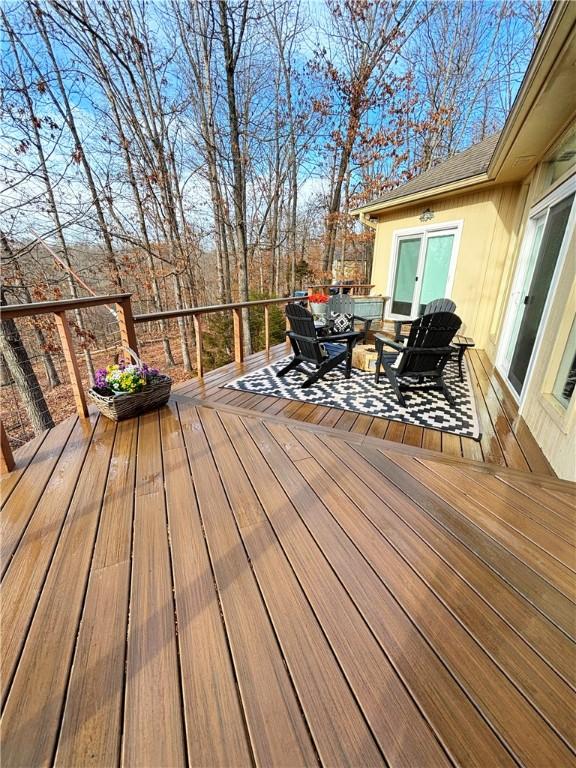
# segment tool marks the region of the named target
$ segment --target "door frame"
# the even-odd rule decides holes
[[[529,210],[512,283],[507,300],[504,321],[496,353],[496,367],[512,396],[519,406],[523,405],[527,394],[537,358],[539,354],[543,333],[547,324],[561,274],[566,260],[570,238],[566,236],[575,225],[576,215],[576,195],[572,205],[554,273],[551,281],[526,375],[521,393],[517,393],[508,379],[506,352],[513,330],[515,315],[519,305],[521,290],[525,280],[529,261],[530,252],[536,230],[535,218],[544,211],[548,210],[565,198],[576,192],[576,175],[572,175],[563,183],[535,204]],[[550,212],[546,214],[545,227]]]
[[[421,235],[422,239],[418,258],[417,273],[421,279],[423,275],[424,261],[428,236],[439,234],[454,234],[454,238],[450,264],[447,279],[445,296],[439,298],[451,298],[452,291],[460,246],[461,235],[464,222],[463,220],[452,221],[395,230],[392,236],[391,253],[392,257],[390,262],[388,279],[387,294],[390,298],[390,312],[387,316],[391,319],[398,320],[412,319],[412,314],[409,319],[403,315],[393,314],[392,309],[394,284],[396,273],[398,254],[398,248],[400,240],[417,235]]]

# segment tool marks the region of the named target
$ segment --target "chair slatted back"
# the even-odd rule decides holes
[[[450,299],[446,298],[440,298],[442,299],[437,299],[430,302],[424,307],[423,315],[427,315],[439,312],[447,312],[451,313],[455,312],[456,308],[455,302]]]
[[[313,315],[307,309],[296,303],[291,303],[286,306],[286,315],[290,323],[291,331],[299,336],[305,338],[299,338],[294,340],[298,347],[300,354],[304,359],[317,364],[321,363],[323,358],[314,323]]]
[[[328,303],[330,312],[355,315],[355,302],[351,295],[344,294],[336,294],[331,296]]]
[[[433,314],[423,315],[412,323],[407,343],[407,347],[424,349],[447,348],[451,343],[461,324],[460,318],[452,312],[439,312]],[[443,367],[450,354],[446,352],[418,354],[416,351],[404,353],[398,368],[398,374],[421,373],[438,369]]]

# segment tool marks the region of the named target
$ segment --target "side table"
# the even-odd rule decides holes
[[[452,341],[452,345],[458,353],[458,364],[460,380],[463,381],[463,359],[466,350],[475,346],[475,342],[472,338],[458,335],[456,335]]]

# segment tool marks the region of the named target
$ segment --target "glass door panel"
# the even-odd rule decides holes
[[[551,207],[543,230],[537,257],[533,266],[532,274],[528,271],[524,285],[529,284],[529,288],[521,299],[520,318],[518,330],[508,374],[508,378],[517,393],[521,393],[532,355],[541,320],[563,241],[574,197],[573,194]]]
[[[443,235],[429,236],[427,240],[423,274],[417,314],[422,314],[426,304],[436,299],[444,298],[446,294],[446,288],[451,264],[454,241],[454,234],[447,234]]]
[[[411,238],[401,239],[398,244],[396,268],[392,298],[392,313],[399,316],[411,317],[421,244],[421,236]]]
[[[516,307],[514,321],[508,346],[505,359],[508,361],[508,367],[513,355],[524,311],[524,297],[528,294],[529,288],[538,254],[546,220],[546,212],[538,218],[534,220],[535,229],[533,239],[528,258],[527,268],[523,283],[515,297],[516,301]]]

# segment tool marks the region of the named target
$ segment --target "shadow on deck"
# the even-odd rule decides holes
[[[233,365],[179,388],[167,408],[116,425],[100,416],[65,421],[17,452],[17,470],[1,478],[3,766],[57,765],[200,766],[512,766],[573,765],[576,660],[574,652],[574,485],[551,477],[472,461],[425,449],[371,437],[390,428],[345,420],[346,414],[308,413],[283,418],[291,403],[235,402],[240,393],[220,388],[238,370]],[[495,436],[503,457],[513,456],[508,442]],[[515,450],[529,462],[520,440]],[[496,395],[485,394],[487,412]]]

